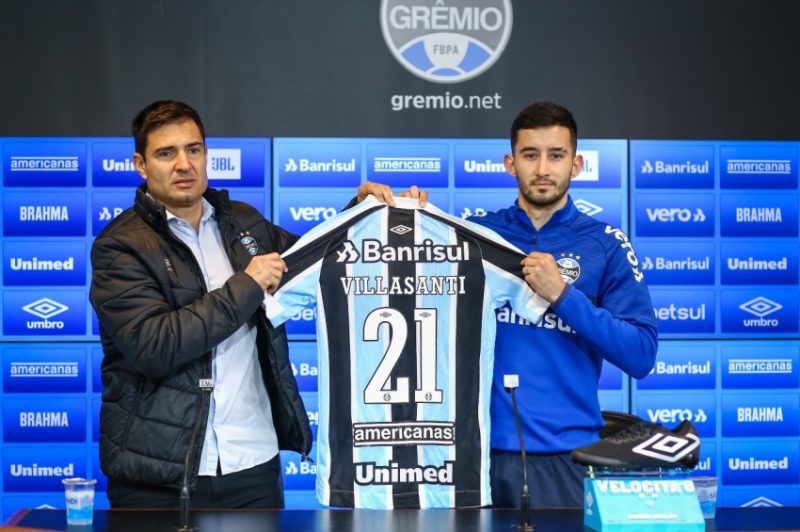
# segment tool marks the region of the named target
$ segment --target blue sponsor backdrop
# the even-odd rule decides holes
[[[642,238],[636,240],[636,248],[648,285],[715,285],[716,257],[716,246],[712,240],[693,240],[687,241],[673,238],[663,239]]]
[[[5,492],[59,492],[63,495],[62,479],[73,477],[90,477],[87,465],[87,450],[85,446],[65,445],[8,445],[4,447],[3,458],[3,487]]]
[[[6,290],[3,294],[3,333],[5,337],[20,336],[33,336],[41,338],[52,336],[84,336],[86,332],[86,311],[88,304],[86,291],[46,290]]]
[[[6,397],[3,401],[3,437],[5,442],[83,442],[86,438],[87,404],[84,398],[51,397],[41,398],[34,402],[27,398],[13,397]]]
[[[720,284],[725,285],[797,285],[800,266],[798,241],[790,239],[737,239],[720,242]]]
[[[661,339],[656,368],[647,378],[633,382],[618,368],[605,363],[600,378],[600,404],[606,409],[629,411],[669,427],[690,418],[702,436],[701,461],[695,473],[721,476],[720,500],[724,505],[800,504],[800,404],[800,287],[798,157],[800,142],[587,140],[578,142],[585,168],[572,182],[570,193],[580,211],[628,232],[636,247],[654,301]],[[3,402],[3,516],[29,501],[63,501],[60,479],[67,474],[98,478],[98,507],[107,507],[106,480],[98,468],[98,449],[102,351],[97,342],[97,322],[87,300],[90,277],[89,252],[93,237],[133,202],[134,188],[142,182],[132,165],[133,141],[121,138],[0,139],[3,206],[0,229],[3,236],[2,301],[0,305]],[[516,181],[504,171],[503,158],[509,151],[508,139],[208,138],[210,185],[230,189],[232,198],[252,203],[268,218],[299,235],[343,208],[365,180],[382,181],[399,191],[414,183],[429,188],[432,203],[462,218],[508,207],[517,199]],[[317,357],[313,309],[286,324],[291,337],[290,356],[314,431],[318,426]],[[314,461],[301,462],[295,453],[282,453],[287,507],[314,508]]]
[[[633,141],[631,145],[631,174],[637,189],[663,188],[668,189],[713,189],[715,181],[715,149],[713,144],[663,141]]]
[[[282,187],[313,187],[317,188],[334,187],[348,187],[352,191],[362,182],[363,154],[362,142],[348,140],[314,139],[305,138],[303,139],[275,139],[273,168],[276,184]]]
[[[650,289],[652,299],[658,324],[659,333],[663,335],[683,336],[700,335],[708,336],[714,333],[716,329],[716,304],[715,293],[712,289],[684,288],[669,288],[657,287]]]
[[[796,190],[798,186],[798,147],[796,143],[757,143],[740,142],[736,143],[725,143],[720,146],[720,189],[783,189]]]
[[[699,345],[695,343],[679,342],[661,343],[659,347],[656,364],[648,376],[635,382],[638,390],[711,389],[716,388],[717,362],[716,345]]]
[[[786,290],[772,287],[772,288],[725,289],[721,290],[722,331],[730,333],[761,333],[774,334],[787,333],[797,335],[799,326],[798,301],[800,297],[797,290]]]
[[[142,183],[142,179],[135,169],[133,162],[134,144],[133,139],[127,138],[110,139],[91,142],[92,158],[92,184],[96,187],[124,187],[129,190]]]
[[[800,396],[796,393],[774,393],[762,394],[740,392],[724,394],[722,398],[722,436],[741,437],[761,437],[800,436]]]
[[[770,342],[749,342],[742,345],[727,345],[722,347],[721,380],[721,389],[800,389],[800,344],[796,343]]]
[[[636,193],[635,200],[634,234],[638,237],[713,237],[715,233],[714,214],[714,196],[710,194],[684,193],[674,191],[670,194]]]
[[[722,443],[723,455],[725,459],[722,464],[721,473],[723,485],[800,484],[800,443],[795,440],[776,439],[765,445],[763,440],[754,439],[749,441],[727,441]]]
[[[759,194],[745,193],[725,193],[720,195],[720,215],[721,237],[798,237],[798,194],[759,192]]]
[[[87,244],[85,240],[66,241],[48,240],[37,240],[35,241],[8,241],[3,243],[3,285],[8,286],[49,286],[53,285],[82,286],[87,285]]]
[[[671,429],[675,427],[684,420],[692,422],[701,438],[717,436],[717,396],[712,392],[685,392],[680,394],[659,392],[641,391],[634,397],[633,406],[633,413],[648,421],[661,424]]]
[[[7,187],[82,187],[86,185],[87,151],[86,144],[65,139],[32,139],[9,140],[3,143],[3,184]]]
[[[367,180],[386,184],[400,189],[415,185],[431,188],[448,186],[450,151],[449,142],[437,139],[413,140],[394,139],[367,143]]]
[[[58,348],[49,347],[39,344],[14,347],[0,345],[0,352],[2,352],[3,376],[3,392],[8,393],[39,393],[44,390],[50,393],[84,393],[87,389],[88,370],[86,349],[82,347],[73,347],[68,345]]]
[[[85,192],[59,192],[45,189],[33,192],[4,192],[3,197],[3,235],[13,237],[31,237],[54,236],[62,237],[86,235],[86,204],[87,200]]]

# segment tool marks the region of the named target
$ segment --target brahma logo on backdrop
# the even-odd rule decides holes
[[[729,393],[722,396],[722,437],[795,437],[800,436],[800,406],[795,393],[789,393],[772,393],[768,395],[745,393]]]
[[[380,22],[385,42],[397,61],[411,73],[425,80],[437,83],[457,83],[476,77],[491,67],[501,55],[509,39],[512,26],[512,9],[510,0],[391,0],[382,0]]]

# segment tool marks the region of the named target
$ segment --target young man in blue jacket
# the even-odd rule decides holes
[[[571,461],[571,450],[596,441],[603,422],[598,397],[598,383],[604,359],[635,378],[645,377],[654,366],[657,348],[657,329],[653,307],[638,259],[626,235],[620,230],[578,211],[568,194],[570,182],[582,170],[583,160],[577,153],[577,125],[569,110],[550,102],[538,102],[527,107],[519,113],[511,125],[511,153],[503,158],[506,169],[518,182],[518,200],[508,208],[471,220],[494,230],[528,254],[521,265],[530,287],[552,304],[542,320],[533,325],[504,308],[498,314],[493,391],[491,398],[492,451],[491,478],[493,502],[496,507],[519,506],[522,475],[520,448],[509,394],[504,389],[503,375],[516,373],[520,378],[517,396],[527,456],[529,484],[533,507],[582,507],[584,468]]]

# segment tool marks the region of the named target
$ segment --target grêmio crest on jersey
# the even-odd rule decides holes
[[[580,256],[573,253],[562,252],[557,260],[558,269],[564,282],[569,285],[575,283],[581,275]]]
[[[318,500],[324,505],[363,508],[477,507],[492,504],[489,480],[489,403],[494,355],[495,309],[508,303],[518,314],[536,322],[548,306],[523,280],[520,264],[522,253],[491,230],[451,216],[430,204],[420,209],[416,200],[395,197],[395,208],[370,198],[317,226],[282,255],[288,269],[275,293],[264,300],[268,316],[276,327],[307,307],[317,307],[317,342],[319,353],[319,413],[316,492]]]

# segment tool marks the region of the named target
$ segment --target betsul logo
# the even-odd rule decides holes
[[[510,0],[450,0],[446,3],[442,0],[382,0],[380,21],[385,42],[397,61],[410,72],[423,79],[437,83],[457,83],[476,77],[492,66],[501,55],[509,39],[512,26],[512,9]]]

